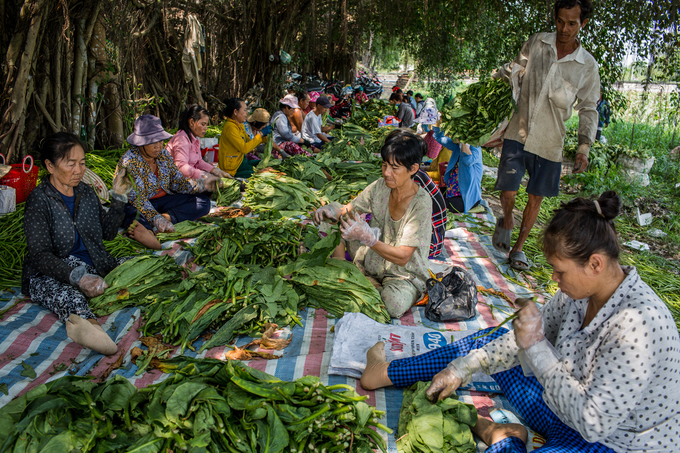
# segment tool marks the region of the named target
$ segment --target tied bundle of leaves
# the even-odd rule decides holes
[[[326,158],[336,176],[323,187],[319,194],[330,202],[336,201],[342,204],[346,204],[370,184],[382,176],[381,167],[375,162],[363,162],[359,163],[351,162],[332,162],[333,158]]]
[[[381,323],[388,323],[390,318],[377,290],[368,280],[355,265],[347,261],[329,258],[321,265],[311,265],[302,257],[294,263],[279,270],[284,275],[291,273],[291,280],[297,289],[306,295],[310,306],[324,309],[332,315],[339,318],[346,312],[360,312]]]
[[[237,335],[251,335],[262,331],[266,323],[275,322],[282,326],[299,323],[297,316],[299,297],[291,285],[277,274],[275,268],[252,268],[232,266],[226,266],[222,263],[211,263],[200,271],[192,273],[173,290],[161,293],[144,311],[145,324],[143,330],[145,335],[160,333],[164,342],[181,346],[181,352],[207,330],[214,332],[201,349],[227,344]]]
[[[194,245],[190,248],[197,264],[206,264],[218,258],[227,265],[240,263],[265,267],[285,264],[295,259],[302,253],[301,246],[311,249],[319,239],[318,230],[312,225],[307,225],[288,219],[282,219],[270,221],[257,218],[240,217],[219,221],[219,227],[206,231],[198,237]]]
[[[287,382],[234,361],[224,362],[212,359],[179,358],[157,363],[161,369],[175,374],[160,383],[138,390],[125,378],[118,376],[98,384],[86,377],[66,376],[39,386],[12,401],[0,409],[0,441],[3,451],[108,452],[166,452],[170,451],[268,453],[328,451],[340,445],[343,451],[349,451],[350,442],[356,452],[370,452],[374,448],[386,449],[383,439],[373,428],[392,432],[376,420],[385,414],[363,402],[368,396],[360,396],[346,385],[325,387],[316,377],[306,376],[293,382]]]
[[[98,150],[91,152],[85,154],[86,166],[100,177],[104,181],[108,188],[111,188],[116,167],[120,158],[125,151],[124,149],[106,151]]]
[[[255,211],[263,211],[274,210],[279,212],[284,217],[291,217],[308,214],[322,205],[321,199],[303,183],[282,173],[270,169],[254,175],[248,181],[244,198],[245,204]]]
[[[96,316],[104,316],[126,307],[145,305],[151,302],[160,292],[169,287],[173,287],[181,278],[181,269],[170,256],[143,255],[129,260],[120,265],[110,272],[105,278],[108,287],[103,294],[94,298],[89,301],[90,307]]]
[[[398,435],[397,446],[399,453],[430,453],[441,452],[472,453],[476,452],[476,444],[470,428],[476,426],[477,416],[476,408],[472,405],[466,404],[451,396],[434,404],[429,401],[425,393],[431,382],[421,382],[404,391],[403,399],[398,428]]]
[[[241,198],[240,186],[241,184],[239,180],[228,178],[222,178],[222,188],[218,187],[215,193],[215,199],[218,206],[229,206],[233,203]]]
[[[5,290],[15,287],[21,287],[22,265],[27,248],[23,226],[24,218],[24,211],[25,203],[16,205],[16,211],[3,215],[0,219],[0,289]]]
[[[144,245],[121,234],[117,234],[111,241],[103,241],[105,247],[108,253],[117,258],[132,256],[143,254],[147,254],[151,252],[151,250],[147,249]]]
[[[171,233],[158,233],[157,237],[160,242],[174,241],[180,239],[194,238],[199,236],[207,230],[214,229],[214,225],[196,221],[191,221],[187,220],[174,224],[175,231]]]
[[[504,119],[510,117],[515,107],[515,103],[512,97],[512,91],[509,85],[501,80],[491,78],[469,85],[456,95],[455,100],[444,107],[441,112],[441,128],[444,134],[459,142],[480,146],[487,142],[493,132]]]
[[[282,161],[278,168],[282,172],[291,177],[306,183],[309,188],[321,189],[331,178],[331,174],[325,169],[323,164],[315,159],[300,155],[295,155]]]

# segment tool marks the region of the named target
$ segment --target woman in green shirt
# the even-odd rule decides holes
[[[401,317],[426,291],[425,283],[428,277],[428,257],[432,227],[431,218],[432,201],[429,194],[412,180],[413,176],[418,170],[420,161],[427,146],[422,138],[406,130],[398,129],[389,134],[381,151],[383,161],[382,168],[383,177],[371,184],[349,204],[343,206],[338,203],[332,203],[317,210],[313,218],[317,224],[322,221],[341,222],[340,227],[344,241],[334,253],[334,257],[343,258],[347,249],[355,263],[379,290],[388,312],[395,318]],[[370,223],[362,219],[358,214],[371,214]]]

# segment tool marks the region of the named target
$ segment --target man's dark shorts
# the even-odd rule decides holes
[[[508,191],[517,191],[526,170],[529,175],[529,181],[525,191],[533,195],[543,197],[558,197],[561,172],[561,162],[553,162],[528,152],[524,151],[524,145],[516,141],[505,139],[503,144],[495,190]]]

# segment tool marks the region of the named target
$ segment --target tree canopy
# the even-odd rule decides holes
[[[513,58],[531,33],[554,30],[553,0],[424,0],[420,1],[354,0],[249,0],[1,0],[0,5],[0,40],[5,50],[3,66],[3,95],[0,99],[0,150],[14,162],[28,152],[33,142],[52,131],[67,130],[79,134],[94,146],[121,146],[137,115],[147,112],[159,116],[167,127],[176,127],[180,111],[189,103],[206,103],[214,113],[219,109],[221,98],[244,95],[249,88],[261,83],[267,100],[278,98],[284,72],[291,69],[350,82],[358,60],[370,61],[378,46],[404,48],[414,59],[419,77],[447,81],[469,74],[486,74]],[[629,49],[662,65],[677,78],[679,38],[677,31],[678,0],[596,0],[593,16],[581,35],[583,43],[600,64],[604,86],[620,79],[623,59]],[[186,80],[182,64],[188,16],[192,14],[205,29],[205,43],[198,83]],[[293,55],[292,64],[282,66],[279,56],[281,49]]]

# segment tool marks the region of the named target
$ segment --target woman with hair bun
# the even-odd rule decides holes
[[[530,300],[518,300],[521,307],[510,331],[502,328],[486,336],[492,329],[485,330],[423,355],[386,362],[383,342],[377,344],[367,352],[367,366],[361,379],[363,388],[372,389],[393,385],[404,388],[418,381],[433,380],[427,392],[430,399],[444,399],[461,386],[469,383],[474,373],[490,374],[528,426],[546,439],[545,445],[534,451],[567,452],[659,452],[680,451],[680,343],[675,322],[667,306],[640,277],[634,267],[619,264],[619,244],[613,221],[620,211],[621,203],[618,194],[609,190],[593,201],[581,197],[561,205],[543,234],[543,250],[553,269],[553,278],[559,285],[557,293],[540,309]],[[486,452],[526,452],[527,429],[518,424],[498,424],[480,417],[472,431],[491,447]]]

